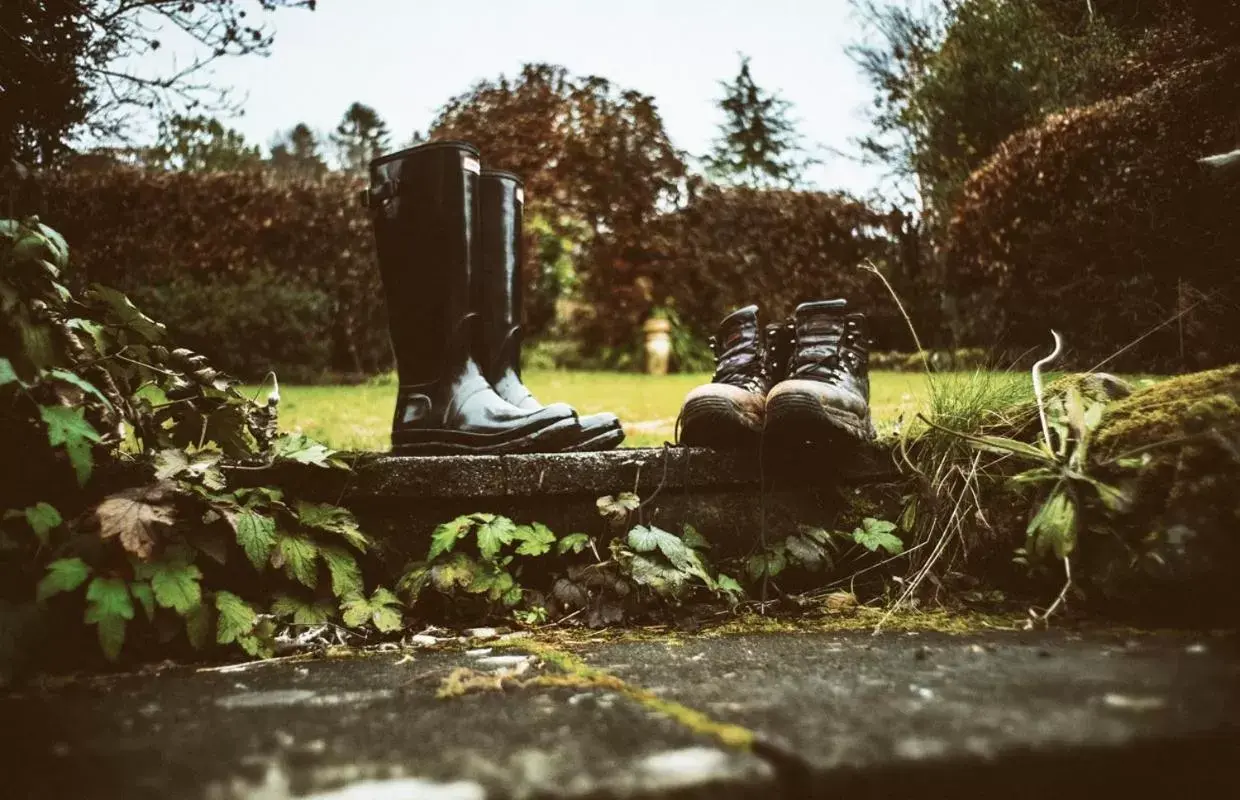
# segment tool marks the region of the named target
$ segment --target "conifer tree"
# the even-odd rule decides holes
[[[799,137],[789,116],[791,104],[777,95],[758,87],[751,74],[749,57],[742,56],[740,70],[733,82],[720,82],[725,92],[718,104],[726,116],[712,150],[704,159],[710,176],[722,182],[752,186],[793,186],[800,180],[806,161],[798,157]]]

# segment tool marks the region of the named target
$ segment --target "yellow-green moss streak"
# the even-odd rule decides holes
[[[750,749],[755,737],[754,732],[741,726],[717,721],[703,713],[672,700],[659,697],[649,690],[632,685],[605,671],[589,665],[573,654],[532,639],[527,638],[499,644],[523,650],[560,670],[562,674],[539,675],[523,680],[511,673],[481,673],[468,668],[457,668],[443,682],[436,696],[442,699],[457,697],[476,691],[502,691],[509,687],[518,688],[540,687],[551,688],[602,689],[621,694],[649,710],[664,716],[696,733],[712,737],[724,745],[739,749]]]

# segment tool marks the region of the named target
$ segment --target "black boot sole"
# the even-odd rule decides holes
[[[617,428],[606,431],[582,442],[564,448],[564,452],[600,452],[615,449],[625,440],[625,434],[622,428]]]
[[[775,442],[781,445],[791,445],[807,443],[817,446],[830,445],[842,445],[860,446],[874,441],[876,433],[871,420],[847,411],[823,405],[817,398],[793,394],[785,394],[771,400],[767,407],[765,436],[769,442]]]
[[[707,396],[695,398],[685,404],[680,417],[681,430],[678,444],[694,447],[703,447],[721,450],[741,450],[756,449],[760,443],[762,431],[746,422],[744,415],[733,403],[724,398]]]
[[[577,426],[576,418],[567,418],[519,435],[505,434],[478,434],[454,430],[438,429],[406,430],[393,433],[391,454],[398,456],[466,455],[497,455],[544,452],[558,452],[561,448],[553,446],[553,442],[560,441]]]

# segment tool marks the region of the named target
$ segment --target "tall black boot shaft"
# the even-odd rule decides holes
[[[371,207],[382,278],[388,301],[390,330],[400,381],[392,433],[393,450],[414,453],[500,453],[540,450],[548,439],[576,427],[575,415],[569,407],[520,409],[498,396],[483,376],[475,357],[483,347],[472,306],[480,277],[478,244],[481,238],[478,198],[479,152],[471,145],[460,142],[432,142],[372,160],[368,203]]]
[[[451,339],[463,335],[468,344],[468,331],[457,330],[470,313],[473,250],[481,238],[476,196],[480,166],[478,150],[464,142],[434,142],[381,157],[371,163],[371,202],[376,205],[375,232],[382,282],[390,302],[389,323],[401,386],[433,382],[444,376]]]
[[[519,177],[506,171],[486,170],[481,173],[479,193],[481,227],[480,268],[474,297],[474,308],[480,316],[481,341],[480,358],[485,376],[500,397],[523,409],[544,408],[523,383],[520,376],[524,278],[522,269],[524,252],[523,234],[524,188]],[[624,431],[614,414],[600,413],[578,418],[576,429],[558,444],[564,450],[606,450],[617,446],[624,440]],[[569,408],[561,404],[553,404],[550,408]]]
[[[532,396],[520,381],[521,330],[524,288],[523,263],[523,217],[524,191],[522,181],[515,174],[497,170],[485,170],[479,180],[480,216],[483,233],[480,244],[480,273],[483,278],[475,283],[474,306],[481,318],[482,364],[484,374],[501,396],[518,406],[524,406]]]

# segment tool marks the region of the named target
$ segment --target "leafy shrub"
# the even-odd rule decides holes
[[[304,437],[277,434],[275,395],[260,405],[240,394],[235,382],[190,350],[168,346],[165,328],[142,313],[123,294],[98,284],[77,298],[60,280],[68,265],[68,250],[62,237],[36,221],[0,220],[0,439],[9,458],[21,460],[0,487],[0,677],[39,640],[58,652],[80,647],[85,621],[108,659],[117,660],[128,641],[237,646],[252,655],[271,655],[276,619],[321,622],[342,615],[346,623],[390,630],[400,625],[399,611],[381,588],[365,595],[358,559],[370,544],[347,509],[308,501],[263,483],[267,468],[284,462],[343,468],[329,449]]]
[[[1240,47],[1202,61],[1177,68],[1136,93],[1050,117],[1039,127],[1010,138],[992,159],[969,180],[949,231],[946,290],[960,303],[956,331],[960,343],[991,346],[996,340],[1013,351],[1047,343],[1050,327],[1063,332],[1078,366],[1088,367],[1144,336],[1122,363],[1145,369],[1212,365],[1240,358],[1235,337],[1219,336],[1240,294],[1240,243],[1233,217],[1240,200],[1240,182],[1207,177],[1195,159],[1235,147],[1235,109],[1219,101],[1240,81]]]
[[[246,380],[257,381],[273,369],[284,382],[313,382],[332,362],[332,298],[322,290],[294,284],[269,269],[259,268],[236,281],[177,276],[159,285],[138,287],[130,293],[136,302],[167,326],[172,337],[217,363],[230,365],[229,371]]]
[[[266,173],[163,173],[120,168],[96,172],[57,172],[43,176],[44,207],[40,216],[74,243],[74,269],[68,280],[75,289],[99,282],[131,293],[151,287],[174,287],[163,293],[171,310],[186,308],[184,300],[171,300],[190,281],[216,288],[218,300],[241,305],[217,305],[210,308],[226,324],[245,329],[272,343],[289,333],[290,314],[255,313],[257,300],[242,299],[243,288],[255,280],[266,292],[281,284],[329,298],[325,311],[308,311],[321,301],[282,295],[301,309],[294,314],[298,327],[326,312],[328,327],[314,338],[331,346],[326,355],[316,346],[297,355],[310,360],[299,364],[306,372],[372,373],[392,366],[382,285],[374,256],[369,222],[355,195],[361,184],[353,177],[333,173],[320,180],[290,180]],[[256,356],[237,363],[228,360],[243,353],[230,347],[218,353],[222,369],[248,371]],[[221,288],[229,284],[238,287],[234,293]]]

